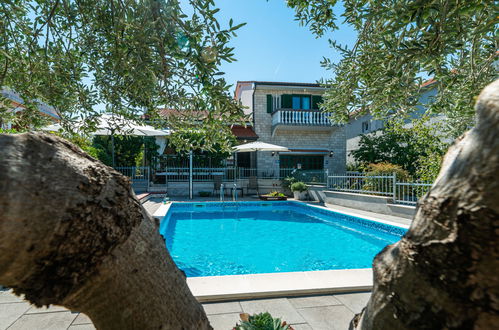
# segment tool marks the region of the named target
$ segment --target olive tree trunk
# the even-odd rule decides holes
[[[98,329],[211,329],[202,307],[192,295],[181,272],[173,262],[157,229],[157,225],[136,199],[127,178],[87,155],[77,147],[52,135],[27,133],[16,135],[0,135],[0,284],[12,288],[16,294],[24,294],[27,300],[38,306],[56,304],[87,314]]]
[[[374,289],[366,308],[352,320],[351,328],[360,329],[495,329],[499,326],[499,123],[499,80],[482,90],[476,106],[477,114],[476,126],[455,143],[446,155],[440,175],[431,190],[422,201],[409,231],[399,242],[384,249],[374,260]]]

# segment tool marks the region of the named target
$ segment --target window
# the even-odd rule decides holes
[[[302,96],[301,99],[302,103],[301,105],[301,109],[308,110],[310,110],[311,107],[310,96]]]
[[[292,109],[301,109],[301,97],[299,96],[292,96]]]
[[[364,133],[369,131],[369,121],[366,121],[362,122],[362,132]]]
[[[312,110],[310,109],[319,110],[319,105],[322,101],[322,96],[318,95],[305,95],[291,94],[293,95],[287,94],[282,94],[279,99],[280,108],[286,109],[303,110]]]
[[[324,169],[324,155],[280,155],[280,168],[294,168],[298,169],[301,165],[301,170],[319,170]]]

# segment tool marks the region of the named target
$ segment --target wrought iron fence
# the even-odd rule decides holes
[[[144,182],[149,182],[150,178],[150,171],[149,167],[115,167],[115,170],[130,178],[133,182],[143,181]]]
[[[395,185],[396,191],[395,196],[395,200],[397,203],[404,204],[413,205],[417,203],[417,201],[429,191],[432,185],[432,183],[422,181],[410,182],[399,182],[397,181]]]
[[[416,181],[412,182],[408,181],[402,181],[397,178],[395,173],[391,175],[387,175],[373,176],[362,173],[350,173],[342,175],[331,175],[327,177],[327,186],[329,190],[366,194],[391,197],[394,202],[404,204],[413,205],[417,203],[418,199],[428,192],[432,185],[430,182]]]

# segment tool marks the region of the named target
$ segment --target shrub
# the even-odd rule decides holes
[[[295,177],[291,176],[287,176],[289,177],[284,178],[282,182],[282,187],[286,189],[290,189],[291,185],[296,182],[298,182],[298,181]]]
[[[211,192],[205,191],[200,191],[199,194],[200,197],[207,197],[211,196]]]
[[[285,197],[285,195],[284,194],[277,191],[272,191],[274,192],[269,192],[271,193],[267,194],[267,196],[274,197]]]
[[[383,162],[379,163],[373,163],[366,166],[364,170],[366,176],[380,176],[393,175],[394,172],[398,180],[405,180],[409,179],[409,173],[405,170],[399,165],[392,164],[387,162]]]
[[[233,330],[292,330],[292,328],[284,322],[283,322],[278,318],[274,318],[267,312],[259,314],[249,315],[244,313],[240,315],[242,321],[240,325],[236,325]]]
[[[362,189],[367,191],[389,193],[393,193],[393,186],[392,182],[388,182],[389,179],[385,179],[375,178],[373,177],[380,176],[391,176],[395,173],[397,180],[404,181],[409,180],[409,173],[400,166],[396,165],[386,162],[381,162],[383,163],[370,164],[366,166],[365,171],[366,178]]]
[[[291,185],[291,191],[295,192],[295,191],[299,192],[303,192],[308,190],[308,186],[305,183],[301,182],[296,182]]]

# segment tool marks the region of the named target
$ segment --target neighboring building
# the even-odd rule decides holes
[[[346,128],[346,142],[347,162],[352,164],[355,160],[351,154],[351,152],[358,149],[361,135],[368,134],[382,134],[382,130],[385,126],[386,120],[374,119],[372,115],[368,114],[357,116],[354,114],[351,118]],[[437,94],[436,81],[432,79],[422,85],[423,90],[420,97],[420,104],[429,104]],[[418,110],[411,115],[411,119],[420,118],[426,112],[426,108],[423,106],[417,106]],[[440,120],[442,116],[435,116],[432,121]],[[407,127],[411,127],[410,120],[408,120],[406,126]]]
[[[260,81],[238,81],[236,87],[235,96],[246,108],[245,113],[251,117],[254,131],[258,137],[258,141],[269,143],[289,148],[291,152],[277,154],[270,152],[238,153],[238,167],[257,167],[260,176],[267,176],[272,177],[278,175],[281,168],[294,168],[308,170],[318,170],[327,169],[332,173],[344,172],[346,162],[346,126],[333,124],[325,114],[319,111],[319,106],[325,89],[318,84],[306,83],[266,82]]]
[[[25,108],[24,104],[24,100],[15,92],[7,88],[0,89],[0,95],[6,98],[12,103],[8,106],[13,113],[18,113],[22,112]],[[47,117],[50,121],[55,122],[60,121],[60,117],[56,110],[52,107],[42,102],[38,102],[38,109],[42,115]],[[8,129],[15,128],[11,122],[2,122],[0,117],[0,128],[4,129]]]

